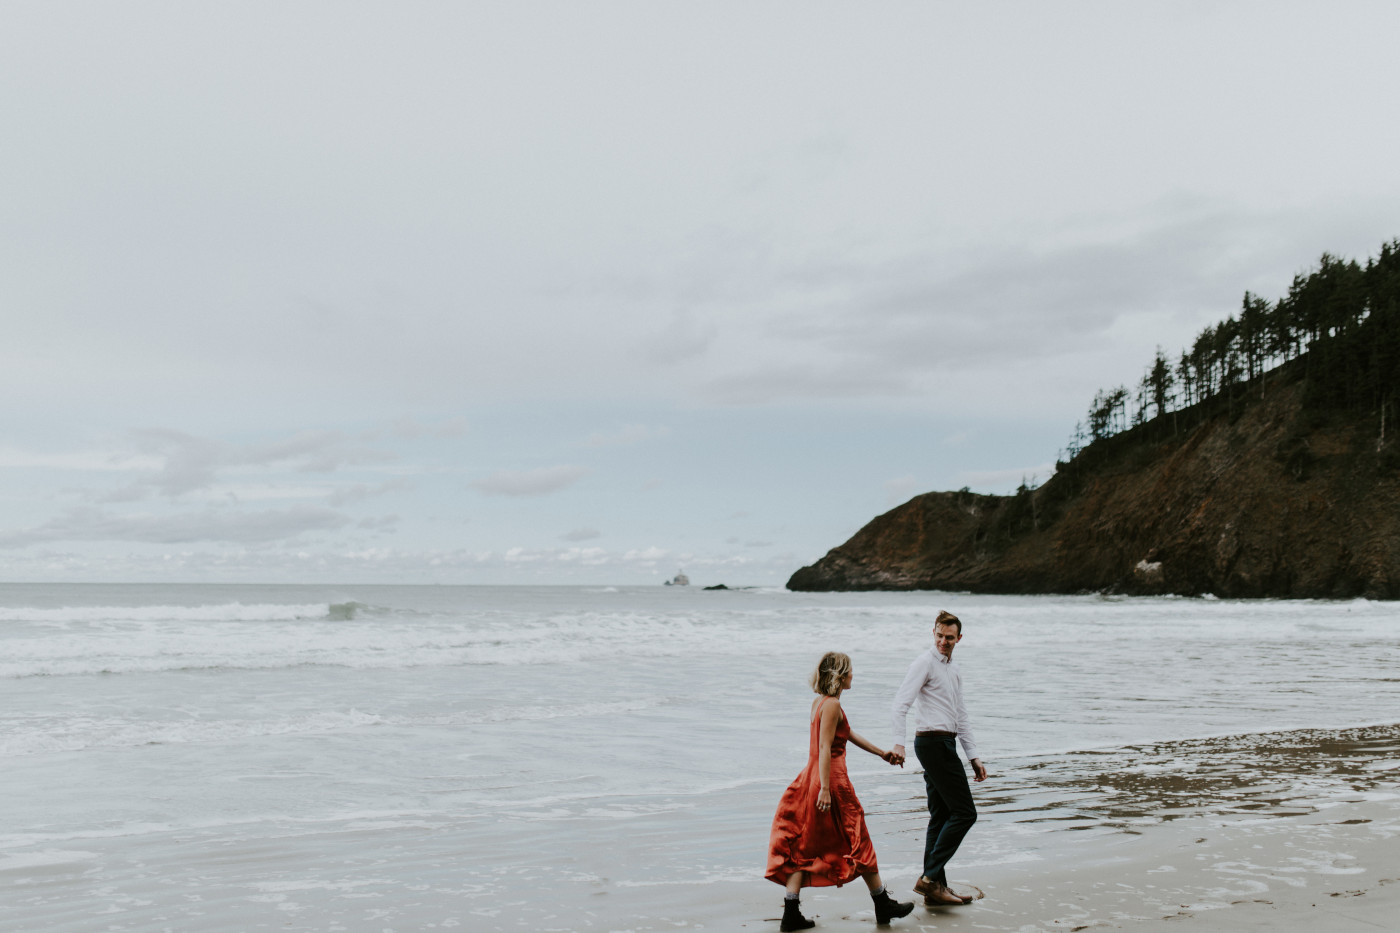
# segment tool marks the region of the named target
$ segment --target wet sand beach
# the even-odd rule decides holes
[[[965,908],[923,908],[891,929],[1023,931],[1042,930],[1360,930],[1395,929],[1400,903],[1400,725],[1337,730],[1310,730],[1204,739],[1022,760],[984,786],[980,823],[949,872],[955,886],[970,894],[974,883],[986,896]],[[877,837],[884,877],[904,900],[917,873],[919,817],[913,809],[888,803],[871,809],[871,823],[887,831]],[[803,906],[823,930],[868,930],[874,925],[867,895],[858,886],[803,892]],[[989,825],[1043,834],[1028,861],[978,868],[978,833],[988,834]],[[778,892],[743,893],[765,901],[756,911],[701,910],[693,926],[709,929],[777,929]]]
[[[994,931],[1085,930],[1392,929],[1400,910],[1400,724],[1336,730],[1302,730],[1161,743],[1009,760],[977,789],[981,817],[949,871],[956,888],[979,887],[986,897],[964,908],[922,908],[890,929]],[[284,832],[243,833],[236,827],[151,829],[136,839],[95,831],[36,861],[16,852],[0,860],[9,928],[75,933],[98,930],[311,931],[531,930],[550,931],[777,930],[782,890],[761,878],[768,819],[780,788],[746,785],[692,799],[687,807],[637,811],[620,820],[602,812],[583,816],[593,843],[586,852],[558,850],[543,823],[492,827],[495,833],[537,830],[519,842],[538,855],[526,866],[504,862],[482,844],[481,824],[368,813],[336,822],[288,821]],[[899,897],[910,900],[923,842],[918,773],[857,776],[885,880]],[[806,889],[802,906],[824,931],[869,931],[874,927],[869,898],[859,882],[841,889]]]

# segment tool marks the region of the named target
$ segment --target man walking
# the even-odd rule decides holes
[[[947,884],[945,867],[976,820],[976,810],[965,771],[954,744],[959,741],[972,766],[976,782],[985,780],[987,773],[977,753],[964,700],[960,668],[951,661],[954,648],[962,637],[962,623],[954,614],[940,610],[934,624],[935,646],[913,661],[895,697],[893,708],[893,754],[901,765],[905,757],[906,717],[912,705],[915,716],[915,753],[924,771],[930,816],[926,836],[923,873],[914,887],[928,907],[970,903],[972,899],[952,893]]]

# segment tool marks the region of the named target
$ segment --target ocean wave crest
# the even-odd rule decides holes
[[[46,716],[16,723],[7,734],[0,734],[0,757],[79,751],[96,748],[117,748],[149,745],[218,743],[265,736],[287,736],[329,734],[358,728],[385,724],[387,720],[381,716],[352,709],[346,711],[323,711],[296,717],[267,720],[200,720],[147,722],[113,718],[86,717],[66,718],[59,722],[50,722]]]
[[[286,621],[333,618],[336,609],[349,613],[344,617],[353,618],[355,608],[366,608],[355,602],[327,605],[323,603],[301,604],[246,604],[234,602],[191,606],[185,605],[108,606],[69,606],[53,608],[19,607],[0,607],[0,622],[25,622],[45,624],[123,622],[222,621],[252,622],[261,621]]]

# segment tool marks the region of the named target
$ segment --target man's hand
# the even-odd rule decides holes
[[[970,761],[973,768],[975,782],[983,782],[987,777],[987,771],[980,759],[975,758]]]
[[[903,757],[893,750],[882,752],[880,757],[888,763],[892,765],[898,765],[902,767],[904,762]]]
[[[890,763],[897,764],[902,768],[906,759],[905,747],[902,744],[894,746],[890,753],[895,758]]]

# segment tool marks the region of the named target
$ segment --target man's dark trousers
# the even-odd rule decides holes
[[[916,756],[924,770],[930,816],[926,837],[923,876],[938,884],[947,885],[945,867],[976,820],[977,816],[964,765],[957,752],[953,736],[926,736],[916,736],[914,746]]]

